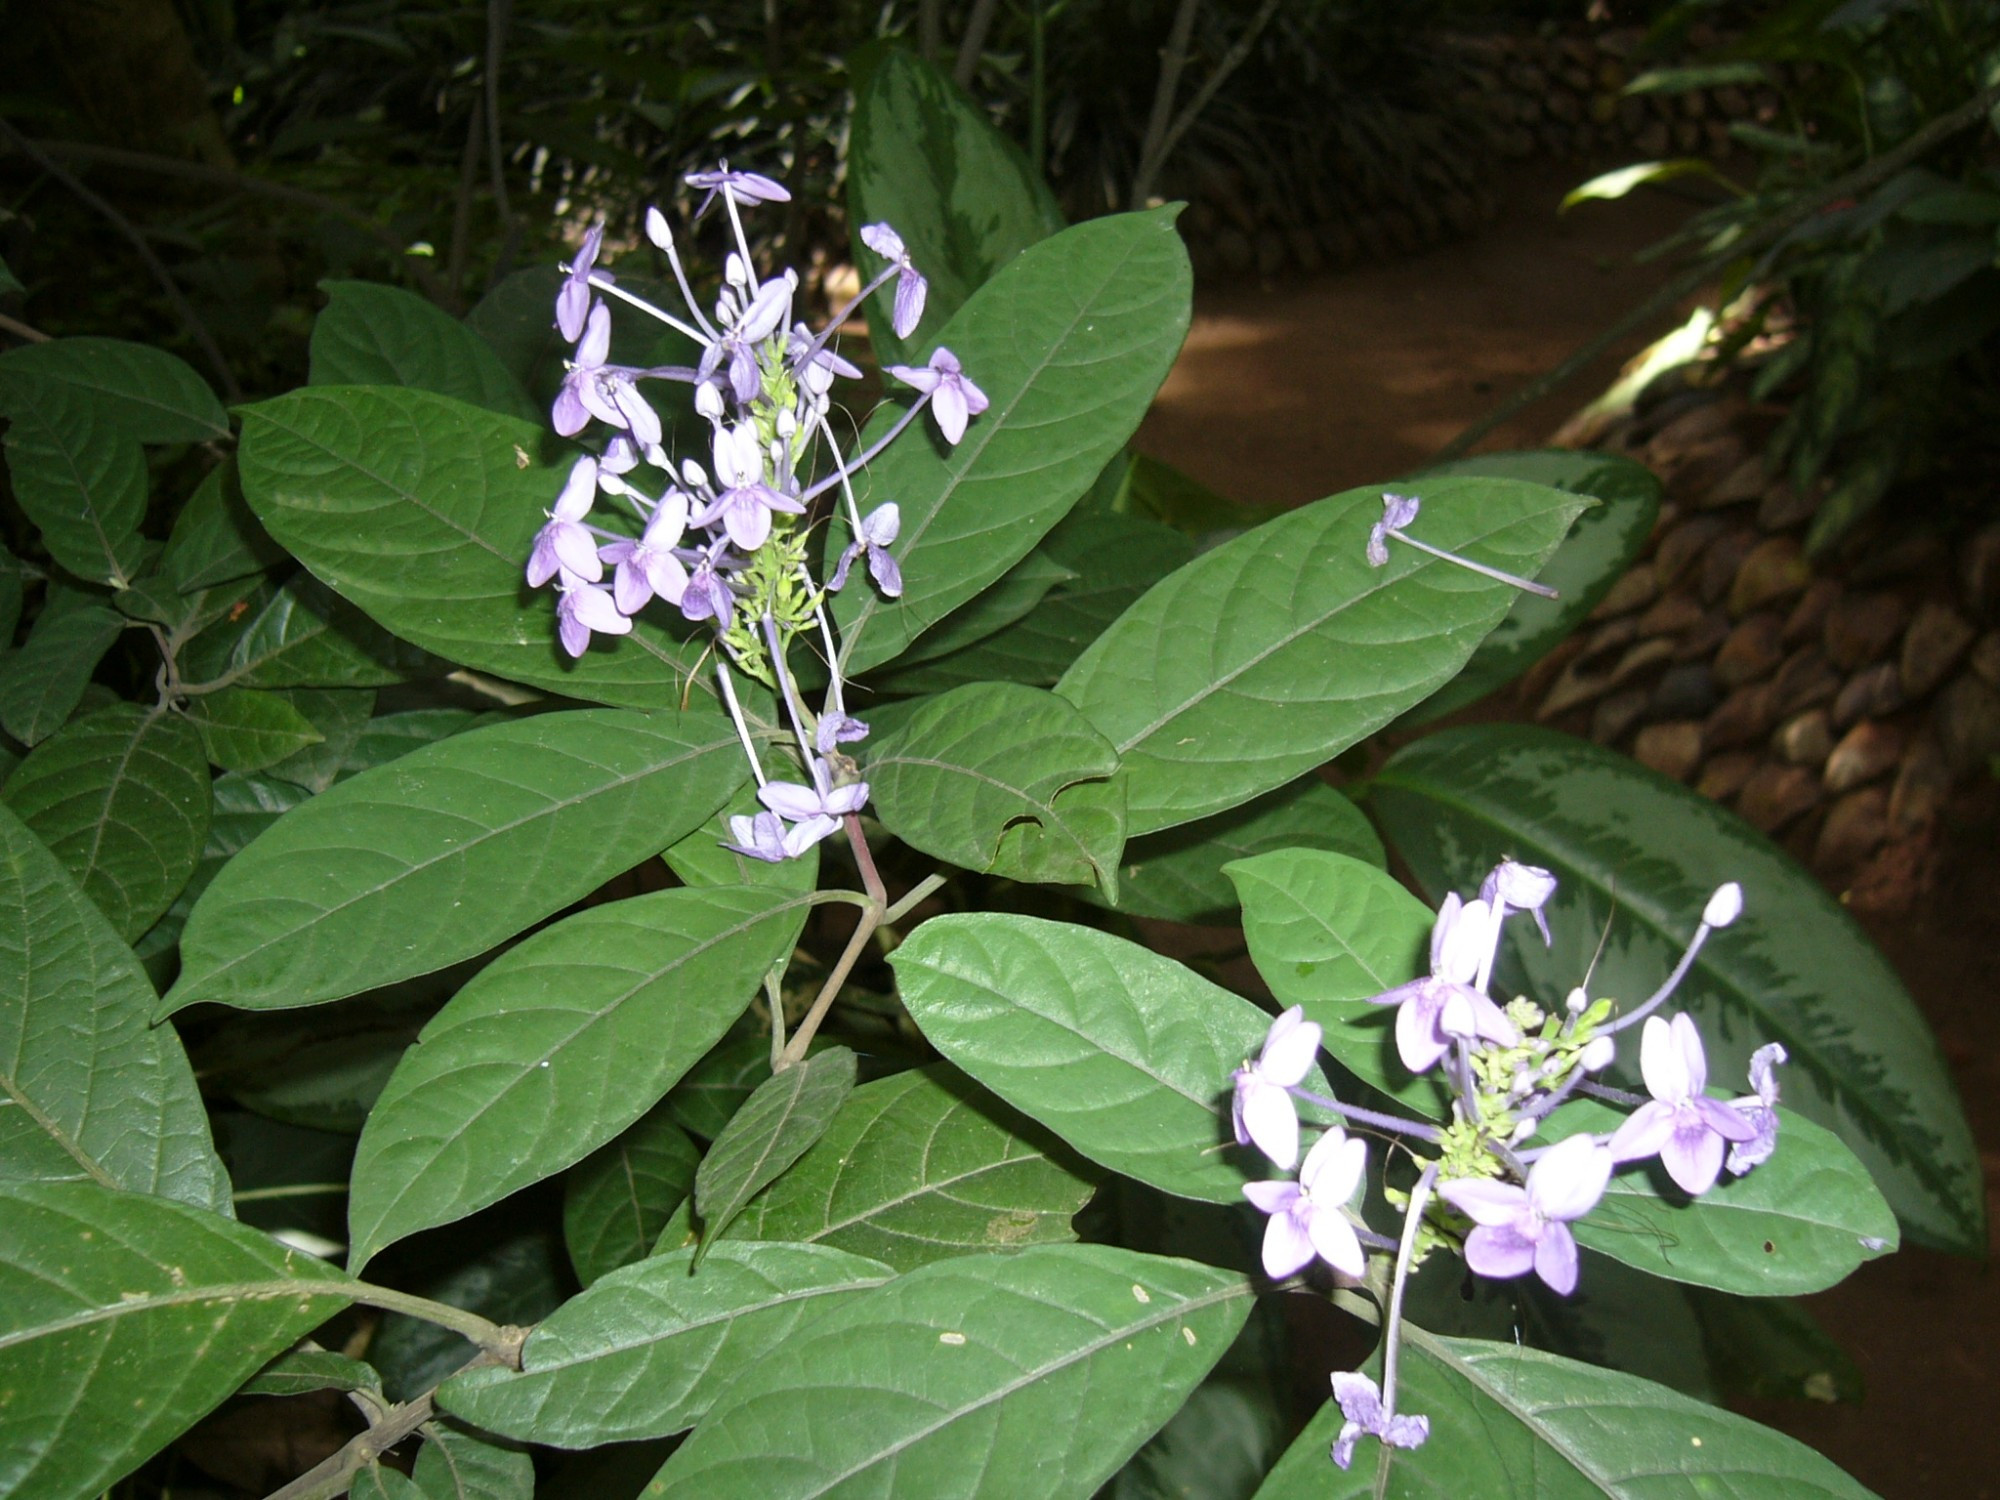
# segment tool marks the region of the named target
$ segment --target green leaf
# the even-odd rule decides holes
[[[60,729],[77,707],[100,660],[128,627],[123,615],[94,599],[66,608],[47,607],[36,621],[24,646],[0,659],[0,726],[27,746],[35,746]]]
[[[1091,1178],[1033,1124],[978,1090],[954,1069],[940,1063],[863,1084],[849,1096],[822,1138],[787,1172],[752,1200],[725,1233],[727,1239],[824,1244],[872,1258],[902,1271],[945,1257],[1072,1241],[1071,1219],[1091,1197]]]
[[[670,707],[680,702],[700,648],[642,620],[629,635],[571,662],[556,645],[553,593],[525,588],[522,573],[533,539],[562,484],[562,474],[533,462],[545,430],[430,392],[394,387],[308,387],[245,409],[241,462],[245,496],[273,535],[318,577],[397,636],[449,660],[560,694],[633,707]]]
[[[1561,595],[1553,600],[1526,593],[1518,594],[1506,616],[1480,644],[1460,674],[1404,717],[1405,724],[1427,723],[1484,696],[1512,680],[1575,630],[1630,566],[1651,535],[1663,492],[1659,479],[1634,460],[1593,452],[1545,450],[1481,455],[1429,469],[1409,483],[1425,487],[1434,478],[1460,476],[1515,478],[1594,498],[1602,503],[1578,516],[1569,533],[1537,577]]]
[[[80,578],[121,587],[140,571],[143,544],[138,532],[147,499],[147,475],[142,447],[120,435],[84,393],[66,384],[33,382],[0,364],[0,415],[9,419],[5,445],[14,496],[57,563]]]
[[[1018,622],[1037,608],[1054,588],[1075,578],[1075,574],[1037,547],[1018,562],[983,593],[957,609],[900,658],[901,665],[917,666],[976,644]]]
[[[1141,916],[1186,923],[1237,925],[1237,894],[1224,868],[1231,862],[1275,850],[1291,848],[1326,850],[1383,868],[1387,858],[1370,823],[1349,798],[1311,775],[1227,812],[1127,844],[1122,863],[1118,910]]]
[[[890,956],[905,1006],[932,1046],[998,1096],[1055,1132],[1086,1157],[1172,1194],[1213,1202],[1239,1203],[1245,1175],[1236,1164],[1228,1115],[1231,1072],[1259,1051],[1271,1019],[1255,1005],[1130,942],[1074,925],[1006,914],[951,914],[921,924]]]
[[[384,714],[369,719],[342,763],[340,780],[376,768],[424,746],[434,744],[474,727],[478,715],[467,709],[455,707],[431,707]]]
[[[164,913],[191,876],[206,837],[211,804],[208,766],[196,731],[181,716],[121,703],[76,721],[39,746],[5,782],[4,800],[75,878],[126,942],[134,941]]]
[[[536,1482],[531,1455],[466,1431],[449,1422],[435,1422],[425,1425],[425,1442],[412,1471],[416,1489],[427,1500],[531,1500]]]
[[[738,854],[724,846],[736,840],[728,820],[733,816],[752,816],[764,810],[756,795],[756,788],[747,784],[710,821],[667,848],[662,858],[686,885],[755,885],[780,890],[803,892],[817,888],[821,849],[816,844],[797,857],[774,863]]]
[[[370,1461],[356,1470],[350,1484],[350,1500],[421,1500],[422,1493],[408,1476],[377,1461]]]
[[[511,273],[488,291],[467,315],[466,323],[490,348],[519,387],[539,396],[552,397],[561,377],[568,348],[554,324],[553,306],[566,274],[554,264],[533,266]],[[614,342],[625,324],[614,319]],[[614,353],[613,362],[624,362]]]
[[[1977,1152],[1935,1040],[1886,960],[1817,881],[1733,814],[1612,752],[1552,732],[1517,726],[1483,726],[1440,733],[1401,751],[1381,772],[1370,795],[1383,826],[1428,892],[1473,888],[1502,854],[1547,867],[1562,879],[1548,912],[1556,943],[1550,949],[1511,929],[1504,948],[1539,999],[1550,1001],[1581,981],[1609,922],[1611,935],[1595,973],[1592,990],[1635,1005],[1659,985],[1678,960],[1712,890],[1726,880],[1742,884],[1746,912],[1734,926],[1712,936],[1675,998],[1702,1023],[1712,1081],[1739,1079],[1755,1046],[1777,1040],[1786,1046],[1785,1099],[1802,1114],[1835,1131],[1867,1168],[1914,1239],[1971,1254],[1986,1242]]]
[[[270,537],[242,498],[234,454],[209,472],[182,507],[169,534],[158,567],[184,593],[248,577],[278,566],[286,560],[285,552]]]
[[[888,1266],[822,1246],[730,1243],[717,1246],[692,1275],[692,1250],[661,1256],[613,1271],[538,1325],[523,1349],[520,1373],[490,1367],[453,1376],[438,1392],[443,1408],[482,1427],[521,1440],[574,1448],[667,1435],[691,1428],[738,1376],[756,1369],[811,1318],[894,1275]]]
[[[1392,541],[1388,566],[1371,569],[1364,554],[1370,530],[1382,516],[1381,488],[1345,492],[1286,515],[1197,558],[1143,595],[1066,673],[1056,691],[1078,705],[1118,749],[1127,782],[1128,829],[1137,835],[1224,811],[1301,775],[1383,726],[1448,680],[1512,604],[1515,590]],[[1534,575],[1587,501],[1534,485],[1505,480],[1447,479],[1427,488],[1423,513],[1412,529],[1426,542],[1517,574]]]
[[[311,337],[309,385],[406,386],[431,391],[525,421],[539,421],[542,415],[487,341],[426,299],[390,285],[330,279],[319,284],[330,300],[315,320]]]
[[[348,1303],[343,1273],[223,1217],[154,1196],[74,1183],[0,1183],[0,1492],[59,1500],[91,1500],[227,1398],[248,1376]]]
[[[756,1193],[783,1174],[823,1135],[855,1084],[857,1062],[852,1050],[835,1045],[767,1078],[748,1098],[713,1142],[696,1173],[693,1204],[703,1228],[701,1252],[714,1243]]]
[[[322,733],[281,694],[240,687],[227,687],[189,699],[185,718],[197,729],[207,759],[228,771],[246,774],[262,771],[323,740]]]
[[[646,1258],[667,1221],[690,1193],[701,1153],[661,1103],[571,1170],[566,1180],[563,1208],[564,1239],[579,1280],[587,1287],[614,1270]]]
[[[1615,1174],[1600,1207],[1573,1227],[1579,1243],[1659,1277],[1747,1296],[1790,1296],[1823,1290],[1844,1280],[1859,1264],[1896,1249],[1899,1237],[1894,1216],[1864,1168],[1834,1134],[1783,1109],[1777,1153],[1744,1177],[1725,1176],[1710,1192],[1691,1200],[1656,1165]],[[1610,1134],[1626,1116],[1592,1100],[1567,1104],[1548,1119],[1541,1135],[1551,1142],[1588,1129]]]
[[[238,1394],[249,1396],[288,1396],[330,1389],[344,1392],[361,1390],[380,1391],[380,1375],[365,1362],[316,1347],[291,1350],[267,1365],[242,1387]]]
[[[1123,799],[1115,750],[1073,706],[1041,690],[1005,682],[964,687],[925,702],[874,745],[864,767],[876,815],[891,832],[919,850],[963,867],[1029,881],[1103,885],[1115,894],[1118,862],[1124,843]]]
[[[895,548],[906,586],[900,599],[889,601],[867,586],[851,587],[835,599],[846,667],[854,673],[891,661],[924,632],[1000,578],[1067,513],[1138,424],[1186,336],[1191,273],[1169,209],[1099,219],[1073,228],[1026,250],[973,296],[939,334],[991,402],[953,449],[925,434],[908,433],[868,466],[861,509],[893,499],[901,508],[902,530]],[[893,407],[871,424],[871,434],[895,419]],[[845,545],[845,533],[836,524],[828,546]]]
[[[199,374],[178,357],[151,345],[99,337],[77,337],[24,345],[0,355],[0,383],[24,382],[70,393],[87,400],[112,431],[134,442],[150,444],[226,441],[230,435],[227,414]]]
[[[332,1006],[242,1018],[205,1044],[198,1059],[207,1084],[268,1119],[317,1130],[357,1135],[399,1060],[416,1038],[423,1023],[451,991],[437,975]],[[342,1165],[339,1176],[345,1180],[352,1163]]]
[[[1702,1500],[1721,1495],[1757,1496],[1757,1500],[1870,1500],[1869,1493],[1805,1445],[1744,1418],[1635,1377],[1509,1344],[1438,1338],[1406,1324],[1398,1408],[1430,1418],[1430,1438],[1415,1450],[1385,1450],[1366,1437],[1345,1474],[1328,1463],[1328,1446],[1342,1426],[1340,1409],[1330,1402],[1297,1439],[1257,1494],[1257,1500],[1330,1500],[1477,1495],[1482,1500]]]
[[[1324,1027],[1324,1049],[1366,1082],[1428,1115],[1443,1116],[1448,1104],[1434,1077],[1411,1075],[1399,1059],[1393,1036],[1394,1011],[1368,1001],[1428,970],[1428,945],[1435,914],[1382,870],[1336,852],[1288,848],[1235,863],[1225,868],[1241,899],[1245,937],[1258,972],[1282,1006],[1302,1006],[1308,1018]]]
[[[1580,203],[1621,199],[1640,187],[1657,185],[1687,176],[1705,177],[1720,183],[1730,183],[1728,176],[1703,157],[1681,157],[1667,160],[1640,162],[1599,174],[1569,191],[1558,205],[1558,212],[1563,214]]]
[[[319,737],[317,742],[267,768],[267,776],[299,785],[315,794],[329,789],[338,778],[370,718],[377,697],[374,689],[287,689],[276,692],[308,721]]]
[[[770,1051],[767,1031],[762,1027],[731,1035],[704,1057],[669,1094],[665,1102],[674,1121],[696,1136],[713,1142],[758,1085],[770,1075]]]
[[[1226,498],[1171,465],[1143,453],[1135,453],[1111,502],[1117,513],[1138,517],[1149,517],[1189,537],[1215,539],[1219,534],[1234,534],[1270,520],[1283,513],[1284,507],[1273,505],[1248,505]]]
[[[544,1225],[525,1226],[498,1213],[476,1224],[453,1227],[427,1248],[429,1265],[444,1267],[407,1288],[428,1299],[466,1310],[499,1324],[527,1327],[540,1322],[564,1302],[570,1287],[559,1238]],[[400,1312],[384,1318],[369,1348],[370,1360],[381,1373],[385,1395],[392,1401],[409,1401],[435,1386],[467,1364],[468,1348],[464,1336],[435,1323]]]
[[[496,724],[430,745],[331,788],[293,811],[225,867],[195,905],[183,937],[183,975],[165,1000],[163,1014],[200,1001],[277,1010],[351,995],[478,954],[581,898],[601,883],[699,826],[734,789],[744,775],[733,730],[720,715],[583,710]]]
[[[895,336],[885,312],[871,317],[871,336],[882,363],[920,363],[944,336],[940,330],[976,289],[1027,247],[1063,228],[1063,217],[1049,189],[1016,146],[992,126],[985,111],[937,70],[897,46],[878,44],[857,49],[848,59],[855,100],[848,149],[848,218],[856,233],[854,257],[864,276],[872,276],[887,263],[860,242],[859,228],[884,220],[893,225],[930,283],[925,315],[907,339]]]
[[[387,686],[415,676],[442,673],[445,665],[386,633],[307,573],[295,576],[245,620],[219,675],[238,687],[280,688],[289,687],[323,688]]]
[[[190,1067],[174,1029],[148,1025],[155,995],[131,953],[54,857],[13,814],[0,807],[0,1180],[86,1178],[111,1187],[174,1198],[223,1214],[229,1210],[229,1181],[210,1141],[207,1117]]]
[[[425,1027],[371,1111],[357,1150],[350,1202],[350,1266],[360,1268],[388,1243],[472,1212],[581,1160],[641,1117],[727,1030],[748,1005],[764,972],[791,952],[809,904],[806,898],[742,887],[660,892],[582,911],[528,938],[480,971]]]
[[[1194,556],[1193,545],[1179,533],[1151,521],[1118,515],[1086,513],[1081,504],[1049,533],[1038,550],[1075,576],[1052,589],[1033,610],[1014,623],[954,652],[906,666],[901,663],[874,679],[884,691],[918,693],[942,691],[970,683],[1003,680],[1050,688],[1083,650],[1150,586]]]
[[[1099,1494],[1106,1500],[1249,1500],[1279,1453],[1292,1425],[1274,1381],[1223,1377],[1219,1370],[1195,1389],[1185,1404]]]
[[[833,1306],[728,1387],[687,1442],[669,1459],[646,1492],[656,1500],[798,1500],[837,1493],[1007,1496],[1009,1500],[1089,1495],[1164,1423],[1229,1344],[1251,1307],[1251,1288],[1242,1277],[1205,1266],[1101,1245],[1043,1246],[1005,1257],[965,1257],[933,1263]]]

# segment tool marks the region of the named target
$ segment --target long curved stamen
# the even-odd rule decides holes
[[[642,298],[597,275],[592,275],[589,280],[590,286],[620,299],[668,325],[706,347],[715,342],[715,335],[705,334]]]
[[[810,486],[800,497],[804,501],[809,502],[838,482],[844,482],[842,477],[846,471],[864,468],[916,419],[931,399],[931,392],[922,392],[915,403],[903,413],[888,432],[862,453],[841,463],[836,453],[836,473]]]
[[[1439,1165],[1434,1162],[1426,1166],[1411,1191],[1391,1287],[1389,1308],[1385,1322],[1382,1392],[1384,1422],[1395,1416],[1400,1345],[1400,1328],[1403,1296],[1418,1230]]]
[[[716,670],[723,697],[760,790],[768,782],[754,749],[747,725],[733,687],[730,668],[725,662],[717,660]]]

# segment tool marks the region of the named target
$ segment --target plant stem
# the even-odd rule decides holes
[[[997,5],[997,0],[975,0],[956,59],[953,76],[956,84],[962,89],[970,89],[976,74]]]
[[[1430,1191],[1438,1170],[1438,1163],[1427,1164],[1411,1192],[1392,1283],[1384,1331],[1382,1400],[1384,1420],[1394,1417],[1400,1348],[1400,1330],[1403,1296],[1416,1238]]]
[[[358,1280],[344,1293],[361,1304],[408,1315],[458,1333],[500,1362],[518,1369],[519,1347],[525,1336],[524,1330],[494,1323],[469,1311],[408,1293]]]
[[[25,323],[0,313],[0,331],[4,331],[29,342],[47,342],[51,340],[51,336]]]
[[[888,908],[883,917],[884,925],[894,924],[947,882],[943,875],[934,873],[925,877],[903,897]]]
[[[1247,58],[1258,37],[1280,7],[1280,0],[1266,0],[1199,90],[1175,119],[1160,142],[1149,164],[1142,155],[1140,173],[1135,177],[1133,209],[1143,209],[1151,196],[1154,180],[1181,140],[1223,84]]]

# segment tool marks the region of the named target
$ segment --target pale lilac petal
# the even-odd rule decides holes
[[[969,419],[969,408],[963,392],[957,383],[947,380],[939,384],[932,397],[932,409],[940,431],[947,441],[954,446],[963,438]]]
[[[610,594],[602,588],[590,586],[569,589],[565,596],[571,600],[575,615],[592,631],[605,634],[621,635],[631,632],[632,621],[618,610]]]
[[[1281,1170],[1290,1171],[1298,1162],[1299,1130],[1295,1108],[1289,1095],[1281,1088],[1252,1075],[1236,1092],[1239,1137],[1254,1145]]]
[[[546,530],[551,533],[551,545],[562,565],[584,579],[595,582],[602,578],[603,568],[594,537],[582,526],[559,520],[550,523]]]
[[[872,546],[885,547],[896,540],[900,529],[900,508],[895,502],[889,502],[880,506],[863,519],[861,533],[863,540]]]
[[[1281,1215],[1287,1212],[1302,1194],[1295,1182],[1274,1180],[1245,1183],[1242,1190],[1246,1198],[1261,1211],[1270,1215]]]
[[[1684,1012],[1675,1016],[1670,1024],[1681,1058],[1682,1070],[1687,1080],[1685,1093],[1691,1097],[1701,1096],[1706,1089],[1707,1071],[1705,1052],[1698,1028],[1692,1017]]]
[[[1527,1208],[1527,1194],[1519,1185],[1488,1179],[1455,1179],[1439,1184],[1438,1192],[1440,1196],[1477,1224],[1489,1226],[1503,1226],[1513,1223]]]
[[[1385,492],[1382,497],[1384,506],[1383,524],[1387,529],[1400,530],[1407,528],[1418,516],[1421,502],[1418,497],[1401,495]]]
[[[1776,1110],[1757,1101],[1737,1100],[1736,1104],[1755,1129],[1755,1134],[1748,1140],[1732,1146],[1726,1161],[1726,1169],[1734,1175],[1743,1175],[1769,1159],[1775,1150],[1779,1128],[1779,1118]]]
[[[1359,1186],[1366,1165],[1366,1142],[1362,1138],[1348,1136],[1337,1126],[1328,1130],[1308,1153],[1300,1173],[1301,1188],[1321,1207],[1330,1211],[1350,1200]]]
[[[1397,1016],[1396,1035],[1399,1056],[1412,1074],[1425,1073],[1449,1051],[1449,1042],[1438,1033],[1436,1023],[1439,1006],[1424,997],[1403,1002]]]
[[[785,835],[784,846],[787,857],[796,857],[836,832],[840,826],[837,820],[821,815],[816,815],[797,824]]]
[[[1537,1242],[1513,1227],[1481,1225],[1472,1230],[1465,1241],[1465,1256],[1468,1266],[1478,1274],[1498,1279],[1517,1277],[1534,1269]]]
[[[1557,1223],[1547,1227],[1535,1245],[1533,1265],[1536,1273],[1544,1283],[1559,1294],[1568,1295],[1574,1291],[1578,1278],[1578,1251],[1572,1234],[1565,1224]]]
[[[1311,1236],[1296,1214],[1288,1211],[1273,1214],[1268,1220],[1262,1246],[1262,1263],[1267,1274],[1274,1280],[1283,1279],[1299,1271],[1315,1257],[1316,1249]]]
[[[885,373],[921,392],[929,392],[938,388],[942,380],[940,373],[928,367],[915,367],[892,365],[885,368]]]
[[[1691,1091],[1687,1074],[1685,1055],[1667,1021],[1656,1015],[1645,1020],[1641,1043],[1641,1072],[1649,1092],[1655,1099],[1672,1104],[1687,1098]]]
[[[1564,1221],[1577,1219],[1595,1207],[1605,1192],[1614,1165],[1613,1154],[1589,1135],[1571,1136],[1552,1147],[1531,1167],[1525,1189],[1530,1207],[1543,1220]]]
[[[758,791],[759,800],[770,810],[791,821],[796,822],[825,814],[821,795],[816,789],[793,783],[773,781],[767,784]]]
[[[611,321],[609,309],[599,301],[588,315],[584,334],[575,351],[574,364],[589,371],[601,367],[608,357],[610,347]]]
[[[898,275],[890,325],[899,338],[908,338],[920,324],[927,299],[928,284],[926,279],[912,267],[907,267]]]
[[[1261,1050],[1257,1066],[1260,1074],[1276,1084],[1289,1087],[1300,1083],[1311,1069],[1320,1046],[1323,1032],[1319,1025],[1306,1020],[1302,1007],[1293,1006],[1280,1015],[1273,1023]]]
[[[1685,1125],[1675,1129],[1660,1149],[1660,1158],[1670,1177],[1685,1191],[1694,1196],[1701,1196],[1713,1186],[1720,1174],[1725,1157],[1725,1140],[1698,1120],[1690,1127]]]
[[[1731,1142],[1750,1140],[1755,1133],[1755,1128],[1742,1113],[1734,1109],[1727,1103],[1704,1096],[1697,1096],[1688,1101],[1686,1108],[1691,1111],[1713,1132]]]
[[[732,852],[771,863],[780,863],[787,857],[783,845],[784,829],[782,821],[772,812],[759,812],[754,818],[741,815],[731,816],[730,827],[736,842],[722,846]]]
[[[1310,1214],[1306,1228],[1316,1255],[1329,1266],[1351,1277],[1360,1278],[1365,1274],[1365,1255],[1353,1228],[1344,1215],[1330,1209]]]
[[[891,225],[885,221],[863,226],[858,235],[866,246],[887,260],[894,261],[901,259],[906,253],[905,243]]]
[[[899,598],[903,590],[903,581],[899,565],[891,554],[883,547],[869,547],[867,551],[869,572],[877,587],[884,596],[892,599]]]
[[[1644,1159],[1658,1154],[1672,1133],[1674,1126],[1674,1106],[1657,1100],[1639,1106],[1619,1127],[1610,1138],[1608,1148],[1615,1162],[1620,1163]]]
[[[1442,947],[1442,963],[1435,969],[1439,976],[1461,985],[1469,985],[1493,951],[1499,936],[1492,907],[1486,901],[1475,900],[1462,904],[1445,935]]]
[[[592,457],[586,454],[576,460],[551,512],[553,518],[570,522],[580,522],[590,510],[596,495],[598,475],[598,462]]]
[[[856,542],[843,550],[827,583],[827,589],[831,592],[839,592],[845,585],[852,563],[863,551],[865,543]]]
[[[581,400],[576,382],[566,379],[559,391],[551,410],[553,428],[560,436],[574,436],[588,425],[590,413]]]
[[[1759,1048],[1753,1053],[1749,1066],[1749,1076],[1754,1092],[1766,1105],[1775,1104],[1780,1094],[1774,1072],[1774,1067],[1788,1062],[1787,1050],[1779,1043],[1770,1043]]]
[[[1431,931],[1429,956],[1432,975],[1440,974],[1444,966],[1443,961],[1448,937],[1463,905],[1462,900],[1456,892],[1448,892],[1441,903]],[[1465,979],[1469,980],[1476,972],[1476,968],[1467,972]]]
[[[841,816],[859,812],[868,800],[869,788],[867,782],[857,782],[833,788],[826,796],[823,803],[824,811],[830,815]]]

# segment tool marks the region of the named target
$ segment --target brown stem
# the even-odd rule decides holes
[[[521,225],[514,219],[505,181],[505,164],[502,147],[499,81],[513,0],[488,0],[488,29],[484,76],[489,166],[496,210],[505,231],[502,247],[489,280],[489,288],[509,274],[519,244]]]
[[[1199,0],[1180,0],[1161,56],[1160,69],[1146,130],[1142,139],[1129,207],[1135,211],[1143,208],[1172,117],[1172,109],[1181,74],[1186,62]]]
[[[1182,139],[1223,84],[1247,59],[1258,37],[1278,10],[1281,0],[1265,0],[1263,4],[1234,44],[1217,64],[1202,87],[1176,117],[1149,161],[1142,161],[1141,171],[1135,178],[1132,207],[1136,210],[1145,208],[1159,172]]]
[[[1594,363],[1607,349],[1701,287],[1726,264],[1765,249],[1838,200],[1857,196],[1906,167],[1948,137],[1982,120],[2000,100],[2000,84],[1987,89],[1951,113],[1939,117],[1896,148],[1861,164],[1854,170],[1801,199],[1736,242],[1694,264],[1548,372],[1521,388],[1487,415],[1458,434],[1433,457],[1433,464],[1456,458],[1528,406],[1556,390]]]
[[[456,296],[463,290],[466,260],[469,254],[471,218],[483,140],[484,105],[482,99],[475,96],[471,105],[466,136],[462,150],[458,185],[445,269],[446,284]]]
[[[5,120],[0,118],[0,138],[29,159],[112,225],[130,244],[156,280],[191,338],[201,349],[219,383],[227,403],[239,402],[243,394],[225,357],[210,332],[181,291],[167,267],[158,258],[135,225],[113,205],[93,191]]]
[[[974,80],[997,5],[997,0],[975,0],[958,52],[954,69],[954,81],[960,88],[969,90]]]
[[[51,342],[51,336],[29,325],[0,313],[0,331],[4,331],[29,342]]]

